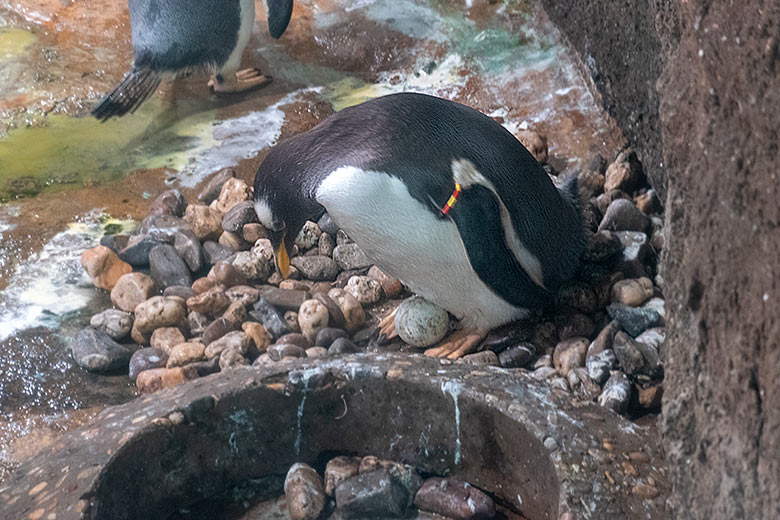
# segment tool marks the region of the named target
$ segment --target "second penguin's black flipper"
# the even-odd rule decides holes
[[[502,298],[513,305],[524,308],[539,308],[550,302],[551,294],[544,288],[536,284],[518,261],[506,242],[505,231],[502,222],[500,205],[494,194],[486,187],[476,184],[465,189],[448,215],[456,224],[472,268],[483,282]]]
[[[269,34],[275,39],[280,38],[285,31],[290,21],[293,9],[293,0],[267,0],[266,4],[268,25]]]

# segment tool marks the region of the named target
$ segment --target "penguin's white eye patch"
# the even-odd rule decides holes
[[[259,221],[262,225],[268,229],[274,229],[274,224],[279,222],[279,220],[275,218],[271,209],[267,202],[264,199],[254,200],[254,207]]]

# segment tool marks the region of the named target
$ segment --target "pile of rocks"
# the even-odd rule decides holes
[[[109,291],[114,307],[93,316],[89,327],[79,331],[72,343],[72,353],[78,365],[95,372],[127,370],[141,392],[151,392],[183,381],[239,365],[276,362],[288,358],[322,356],[356,352],[360,349],[351,338],[364,341],[374,330],[366,326],[365,306],[402,293],[402,285],[372,265],[358,248],[326,215],[317,223],[308,221],[299,235],[292,256],[291,279],[283,280],[274,268],[273,253],[266,229],[258,223],[251,200],[252,189],[228,170],[217,175],[199,195],[199,204],[189,204],[176,189],[165,192],[152,202],[148,215],[132,235],[112,235],[104,237],[99,246],[82,253],[82,264],[96,286]]]
[[[402,284],[373,265],[354,242],[325,214],[318,222],[307,222],[295,241],[290,279],[284,281],[276,271],[267,231],[257,220],[251,200],[253,189],[227,170],[216,174],[192,205],[176,190],[167,191],[153,201],[148,215],[132,234],[105,236],[100,246],[85,252],[81,261],[97,287],[109,290],[115,307],[93,316],[90,326],[77,334],[72,347],[75,362],[92,372],[127,370],[141,392],[148,392],[238,365],[274,363],[290,358],[333,355],[363,350],[376,330],[365,310],[405,294]],[[555,305],[537,318],[492,334],[482,346],[482,351],[462,358],[459,362],[495,365],[514,370],[531,370],[536,377],[549,379],[553,387],[599,403],[623,414],[659,408],[663,371],[658,350],[664,338],[664,307],[660,288],[664,282],[656,272],[657,256],[664,243],[659,199],[648,185],[635,155],[625,151],[610,166],[599,156],[578,176],[585,201],[583,210],[590,233],[579,274],[557,292]]]
[[[474,486],[454,478],[431,477],[424,480],[413,467],[388,460],[381,460],[374,456],[360,457],[338,456],[328,462],[322,479],[313,468],[303,463],[294,464],[287,474],[284,485],[288,513],[291,520],[313,520],[323,517],[323,513],[331,513],[328,518],[344,519],[357,518],[405,518],[415,509],[437,515],[444,518],[471,519],[493,519],[497,511],[495,505],[489,496]]]
[[[633,152],[625,151],[609,167],[601,156],[595,157],[590,166],[579,174],[580,188],[586,201],[583,210],[589,238],[578,275],[558,291],[552,321],[543,321],[535,328],[532,343],[536,349],[545,348],[544,354],[534,362],[534,376],[550,379],[554,386],[572,391],[583,399],[597,399],[600,404],[621,413],[639,413],[659,410],[661,405],[663,368],[660,358],[660,349],[665,337],[664,322],[663,278],[657,272],[658,256],[663,246],[663,225],[660,200],[648,185],[640,164]]]

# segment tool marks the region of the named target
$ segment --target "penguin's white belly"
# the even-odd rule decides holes
[[[237,37],[236,46],[232,51],[227,60],[220,70],[221,74],[233,74],[240,68],[240,64],[243,51],[249,40],[254,27],[255,17],[255,7],[254,0],[240,0],[240,26]]]
[[[472,268],[456,226],[451,220],[438,218],[411,195],[402,180],[382,172],[365,171],[354,167],[342,167],[333,172],[320,184],[315,195],[318,202],[324,206],[333,219],[383,271],[401,280],[414,292],[447,310],[463,321],[465,325],[484,331],[527,315],[527,310],[513,306],[501,298],[483,282]]]

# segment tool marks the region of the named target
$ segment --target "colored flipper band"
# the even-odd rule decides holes
[[[461,185],[456,182],[455,188],[444,207],[441,209],[442,215],[447,215],[448,213],[455,204],[457,200],[461,193]]]

